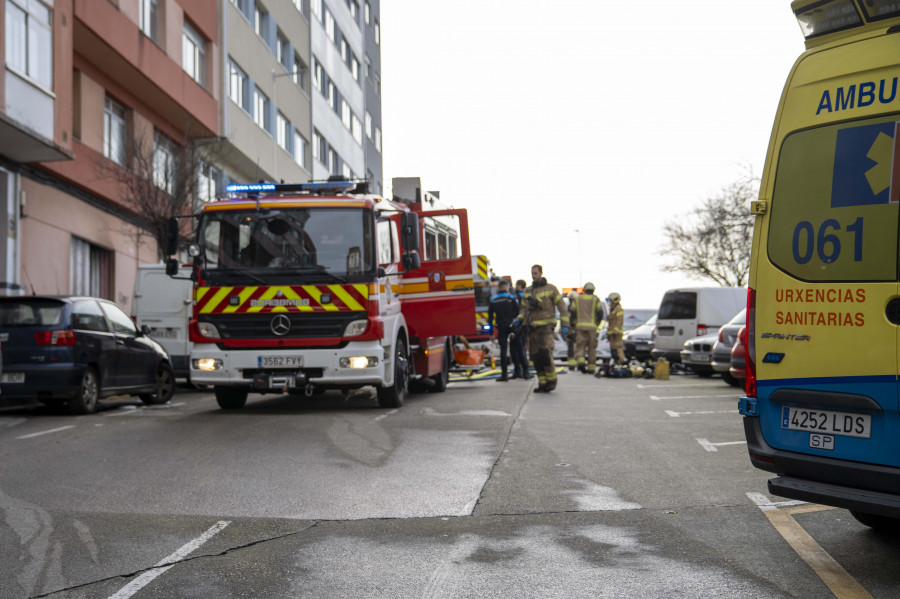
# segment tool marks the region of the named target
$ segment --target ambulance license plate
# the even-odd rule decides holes
[[[294,367],[303,367],[303,356],[258,356],[258,366],[262,368],[271,367],[281,367],[285,368]]]
[[[782,429],[797,430],[833,435],[847,436],[861,438],[871,438],[871,415],[867,414],[838,412],[829,410],[813,410],[813,409],[784,406],[782,410]]]

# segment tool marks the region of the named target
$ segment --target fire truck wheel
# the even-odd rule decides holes
[[[387,408],[396,408],[402,406],[408,387],[409,378],[408,365],[408,357],[405,340],[400,336],[395,343],[396,350],[394,361],[394,379],[393,384],[389,387],[378,387],[377,392],[379,406]]]
[[[444,357],[441,372],[431,377],[435,384],[430,390],[437,393],[446,391],[449,379],[450,361],[450,347],[448,342],[444,348]]]
[[[216,386],[214,390],[217,402],[220,408],[228,410],[239,409],[245,405],[249,390],[238,387],[226,387]]]

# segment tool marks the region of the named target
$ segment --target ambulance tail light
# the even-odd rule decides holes
[[[756,397],[756,387],[755,352],[755,315],[756,293],[754,289],[748,287],[747,300],[746,333],[745,347],[746,349],[746,374],[745,389],[748,397]]]

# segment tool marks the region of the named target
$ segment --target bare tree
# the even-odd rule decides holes
[[[748,282],[750,255],[754,218],[749,212],[750,202],[758,196],[759,180],[749,169],[746,174],[732,184],[725,186],[717,196],[704,200],[700,206],[693,209],[683,221],[669,221],[664,226],[663,232],[665,239],[660,255],[673,257],[675,261],[660,268],[667,272],[681,272],[698,279],[710,279],[723,286],[745,286]]]
[[[199,196],[200,170],[215,152],[215,144],[204,143],[187,137],[182,144],[177,144],[160,134],[155,132],[153,140],[137,135],[127,138],[123,159],[125,166],[121,166],[113,161],[106,161],[101,168],[101,175],[114,182],[119,191],[121,200],[135,213],[143,228],[131,231],[138,238],[148,234],[156,240],[158,257],[162,260],[168,257],[164,255],[168,219],[174,216],[193,212]]]

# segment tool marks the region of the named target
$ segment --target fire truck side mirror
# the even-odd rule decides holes
[[[178,260],[173,258],[166,261],[166,274],[169,276],[174,276],[178,274],[179,264]]]
[[[165,255],[170,256],[176,253],[178,249],[179,228],[178,219],[174,217],[169,219],[167,223],[165,243]]]
[[[406,272],[417,269],[421,266],[420,258],[417,253],[407,253],[402,256],[401,260],[401,264],[403,268]]]
[[[401,215],[401,235],[404,249],[407,253],[419,249],[419,220],[417,213],[408,212]]]

